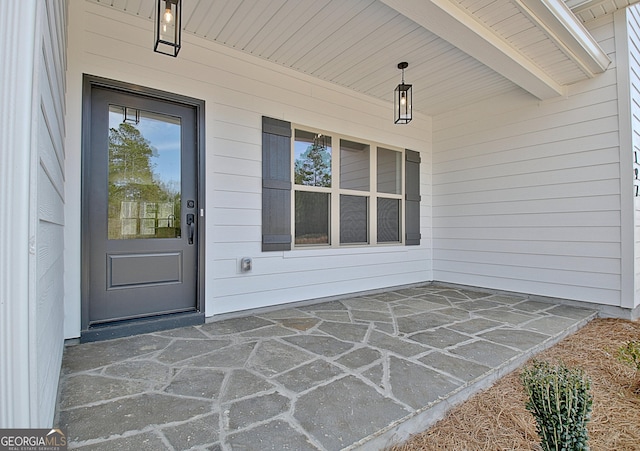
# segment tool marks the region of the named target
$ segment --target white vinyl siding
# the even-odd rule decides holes
[[[2,178],[2,218],[9,221],[3,229],[3,234],[2,253],[0,284],[2,290],[0,340],[0,371],[2,375],[0,387],[0,428],[51,428],[53,421],[64,342],[63,328],[64,314],[64,173],[66,34],[66,2],[57,0],[38,1],[32,0],[7,5],[0,21],[0,35],[9,45],[4,48],[1,104],[5,113],[2,125],[3,145]]]
[[[616,72],[613,66],[601,76],[569,87],[568,97],[541,102],[520,90],[434,119],[433,158],[433,225],[434,279],[449,282],[620,306],[621,290],[621,219],[620,172]],[[615,56],[613,19],[606,17],[589,25],[590,31],[613,60]]]
[[[40,59],[36,65],[37,109],[37,158],[35,162],[37,174],[37,218],[35,244],[37,258],[35,275],[36,291],[35,328],[37,332],[36,349],[38,400],[38,427],[47,427],[52,424],[57,394],[57,384],[61,365],[64,340],[63,330],[64,318],[64,225],[65,181],[64,166],[66,59],[66,4],[57,0],[49,0],[45,2],[39,2],[42,36],[37,42],[43,46],[38,52]]]
[[[29,226],[32,214],[29,210],[30,192],[31,152],[32,88],[37,8],[34,2],[14,2],[7,5],[0,17],[0,39],[3,43],[15,38],[14,45],[4,48],[0,56],[0,111],[12,113],[0,115],[0,224],[0,327],[0,413],[0,428],[27,428],[31,423],[32,388],[30,379],[31,367],[28,357],[31,343],[29,335],[30,313],[29,287],[30,277],[29,268],[33,258],[29,251]]]
[[[201,99],[206,102],[206,203],[204,207],[206,226],[206,316],[216,314],[431,280],[430,225],[430,118],[417,116],[408,126],[393,125],[393,110],[386,104],[200,39],[188,34],[183,35],[183,46],[177,59],[153,53],[151,40],[153,27],[151,21],[118,12],[98,4],[78,1],[70,11],[69,42],[69,124],[81,120],[81,78],[83,73],[124,81]],[[422,245],[337,249],[317,249],[292,252],[261,252],[262,163],[261,159],[262,115],[384,143],[401,149],[408,148],[422,152]],[[69,129],[67,146],[69,167],[80,167],[80,131]],[[67,308],[69,315],[80,309],[80,291],[70,293]],[[79,285],[79,255],[69,254],[65,263],[68,271],[77,273]],[[253,258],[253,271],[243,274],[238,270],[241,257]],[[68,187],[72,190],[80,188],[80,176],[69,172]],[[79,224],[67,225],[70,233],[79,229]]]

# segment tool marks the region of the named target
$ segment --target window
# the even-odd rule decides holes
[[[361,245],[398,243],[402,242],[403,151],[380,146],[375,143],[343,137],[336,134],[299,128],[293,128],[293,172],[292,227],[295,247]],[[337,144],[337,151],[332,148],[333,142]]]
[[[292,126],[290,122],[262,116],[262,252],[290,251],[292,247],[305,248],[316,246],[327,247],[386,244],[420,245],[420,153],[407,149],[395,149],[375,143]]]

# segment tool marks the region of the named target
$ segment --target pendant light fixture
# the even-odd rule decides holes
[[[397,65],[398,69],[402,69],[402,82],[395,88],[394,98],[395,124],[408,124],[412,119],[412,84],[405,84],[404,79],[404,71],[408,66],[408,62],[402,62]]]
[[[176,57],[181,47],[181,28],[182,6],[182,0],[157,0],[157,8],[155,22],[155,40],[154,51],[160,53]]]

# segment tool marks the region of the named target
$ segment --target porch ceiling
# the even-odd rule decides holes
[[[393,89],[400,81],[399,61],[410,62],[405,74],[406,82],[414,85],[414,111],[434,115],[520,88],[541,99],[562,95],[567,85],[595,76],[606,69],[610,60],[581,24],[640,0],[566,0],[566,4],[559,0],[191,0],[183,0],[183,30],[188,33],[382,100],[392,102]],[[154,0],[86,0],[151,20],[154,16]]]

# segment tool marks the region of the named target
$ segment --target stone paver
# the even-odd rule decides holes
[[[60,423],[67,429],[67,439],[73,442],[95,439],[106,439],[114,436],[121,436],[130,431],[139,431],[151,426],[163,425],[177,421],[184,421],[211,411],[211,402],[193,399],[185,400],[177,397],[155,393],[146,393],[91,406],[87,406],[60,411]]]
[[[423,365],[414,363],[407,360],[395,357],[391,357],[389,363],[389,385],[394,397],[403,403],[410,406],[414,409],[419,409],[427,405],[457,388],[461,383],[434,370],[428,368]]]
[[[575,319],[557,316],[552,316],[550,315],[535,319],[527,323],[524,327],[527,329],[550,335],[557,334],[571,326],[571,325],[576,323]]]
[[[171,364],[194,357],[202,355],[225,347],[232,343],[228,340],[195,340],[187,339],[185,340],[178,340],[172,343],[157,356],[157,360],[163,363]]]
[[[305,335],[301,335],[297,336],[284,338],[285,341],[300,347],[314,354],[319,354],[327,357],[331,357],[342,354],[353,348],[353,344],[349,343],[327,336]]]
[[[349,376],[320,387],[303,395],[297,401],[294,416],[308,433],[328,450],[337,450],[348,446],[366,436],[374,433],[393,421],[406,416],[410,412],[395,400],[382,394],[371,386],[354,376]]]
[[[227,427],[231,430],[235,430],[250,426],[257,423],[274,418],[286,412],[290,409],[290,399],[278,393],[271,393],[235,402],[227,409],[223,412],[224,422]]]
[[[197,356],[187,360],[182,361],[180,365],[196,367],[227,368],[233,367],[242,368],[255,350],[256,342],[250,342],[228,346],[201,356]]]
[[[539,317],[534,313],[527,313],[521,312],[511,309],[493,308],[495,309],[483,310],[474,312],[480,317],[506,323],[512,325],[518,325]]]
[[[434,352],[419,359],[421,362],[430,367],[449,374],[463,381],[467,382],[489,372],[491,368],[465,359],[456,357],[442,352]]]
[[[349,327],[344,327],[344,322],[338,322],[326,321],[318,327],[319,330],[332,336],[340,340],[357,343],[362,343],[370,326],[354,324]]]
[[[538,301],[525,301],[512,306],[517,310],[521,310],[527,312],[537,312],[543,310],[550,309],[550,304]]]
[[[95,450],[307,450],[334,451],[342,448],[376,450],[393,444],[394,430],[410,418],[409,424],[429,424],[430,411],[453,395],[469,395],[486,386],[485,379],[492,380],[586,323],[596,312],[584,309],[550,303],[518,294],[497,294],[474,289],[426,285],[404,288],[299,307],[292,307],[194,326],[102,342],[70,346],[65,349],[56,424],[66,430],[70,449]]]
[[[300,350],[288,344],[275,341],[266,341],[258,345],[258,348],[248,363],[248,367],[266,376],[272,376],[289,370],[301,364],[311,360],[315,357],[308,352]]]
[[[124,438],[120,438],[79,447],[80,448],[72,448],[82,451],[129,451],[133,450],[140,451],[155,451],[170,450],[171,448],[164,443],[155,433],[151,432],[152,433],[144,433]]]
[[[342,372],[339,368],[332,364],[323,360],[316,360],[310,363],[294,369],[277,377],[277,381],[283,385],[288,389],[298,393],[305,391],[314,387],[320,383],[339,376]]]
[[[61,407],[81,406],[124,396],[142,393],[149,390],[149,383],[134,380],[118,379],[91,374],[78,374],[68,378],[67,382],[68,392],[70,394],[61,401]]]
[[[477,363],[489,365],[493,367],[497,367],[511,359],[517,356],[519,352],[511,348],[484,340],[478,340],[473,342],[465,344],[451,350],[451,352],[463,358],[469,359]]]
[[[249,396],[254,396],[258,394],[275,388],[274,384],[264,378],[243,369],[237,369],[229,372],[226,383],[222,391],[221,401],[228,401],[243,398]]]
[[[185,423],[164,428],[161,431],[171,445],[178,450],[184,450],[189,449],[195,446],[207,445],[218,441],[219,418],[219,414],[210,414]]]
[[[257,449],[261,450],[282,451],[288,450],[293,451],[316,451],[320,449],[314,445],[306,435],[301,433],[293,428],[287,423],[281,420],[277,420],[257,426],[253,428],[232,434],[226,440],[230,449],[246,450]]]
[[[220,393],[225,376],[223,371],[215,369],[188,368],[184,368],[177,373],[172,382],[168,385],[164,391],[170,394],[211,399],[215,398]]]
[[[474,318],[469,320],[453,324],[448,328],[458,331],[470,334],[475,334],[479,332],[498,327],[502,325],[502,323],[482,318]]]
[[[504,328],[500,328],[478,335],[486,340],[524,350],[529,349],[543,342],[548,338],[548,335],[538,333],[525,330],[521,330]]]
[[[445,348],[453,346],[466,341],[471,340],[472,337],[454,331],[447,328],[442,327],[436,329],[417,333],[410,336],[411,339],[415,341],[432,347],[441,348]]]
[[[438,327],[450,324],[452,321],[452,317],[443,315],[436,311],[434,312],[426,312],[409,316],[405,316],[397,319],[398,329],[405,334],[420,332],[429,329]]]
[[[155,351],[166,348],[173,340],[161,336],[147,335],[137,335],[139,336],[129,337],[118,340],[115,346],[112,341],[89,343],[79,346],[70,346],[65,349],[65,359],[63,359],[62,370],[65,373],[74,373],[102,367],[108,365],[131,359],[133,357],[151,354]]]
[[[564,317],[576,319],[584,319],[587,312],[584,310],[586,309],[578,308],[566,305],[557,305],[548,310],[548,313],[559,316]]]
[[[381,351],[367,347],[357,349],[339,358],[336,362],[354,370],[371,364],[381,359],[382,356]]]

